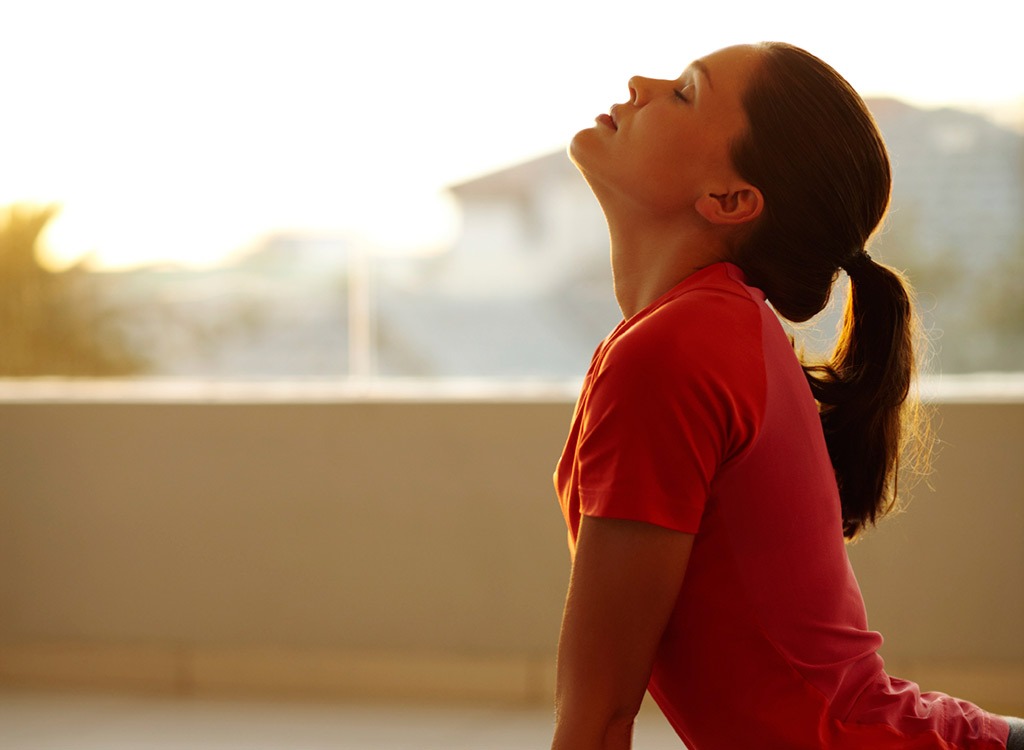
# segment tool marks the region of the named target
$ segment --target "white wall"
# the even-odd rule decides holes
[[[236,690],[547,699],[568,562],[563,524],[549,481],[572,411],[571,399],[545,396],[492,399],[184,398],[0,398],[0,682],[105,685],[175,691]],[[885,657],[894,672],[1007,711],[1024,706],[1024,402],[940,404],[940,439],[932,492],[921,486],[911,508],[850,549],[875,627],[886,635]]]

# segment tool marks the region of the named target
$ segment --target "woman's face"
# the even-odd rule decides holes
[[[601,200],[622,200],[652,211],[674,213],[692,208],[699,196],[724,190],[723,185],[736,177],[730,155],[730,144],[746,130],[747,122],[741,99],[758,59],[758,51],[752,46],[736,46],[720,50],[691,63],[677,80],[663,80],[635,77],[629,80],[630,101],[612,106],[609,114],[599,115],[594,126],[578,133],[570,143],[570,155]]]

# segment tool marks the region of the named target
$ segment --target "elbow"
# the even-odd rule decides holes
[[[623,706],[613,709],[605,706],[580,704],[570,705],[559,702],[556,706],[556,725],[552,750],[576,750],[589,749],[612,750],[627,749],[632,746],[632,737],[638,706]]]

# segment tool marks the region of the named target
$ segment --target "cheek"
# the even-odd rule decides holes
[[[705,158],[701,145],[686,138],[676,130],[662,133],[658,139],[646,141],[636,149],[636,168],[642,171],[642,177],[658,188],[676,194],[689,194],[701,172],[701,168]]]
[[[680,172],[679,179],[685,181],[700,192],[708,188],[710,183],[716,183],[731,171],[731,158],[726,140],[715,135],[710,137],[703,133],[696,133],[685,139],[677,139],[670,149],[665,150],[665,162],[673,165]]]

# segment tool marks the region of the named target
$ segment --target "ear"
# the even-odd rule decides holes
[[[743,184],[736,189],[720,193],[709,192],[699,197],[695,203],[695,207],[698,213],[709,222],[714,224],[733,225],[745,223],[755,219],[762,213],[764,202],[762,194],[757,188],[748,184]]]

